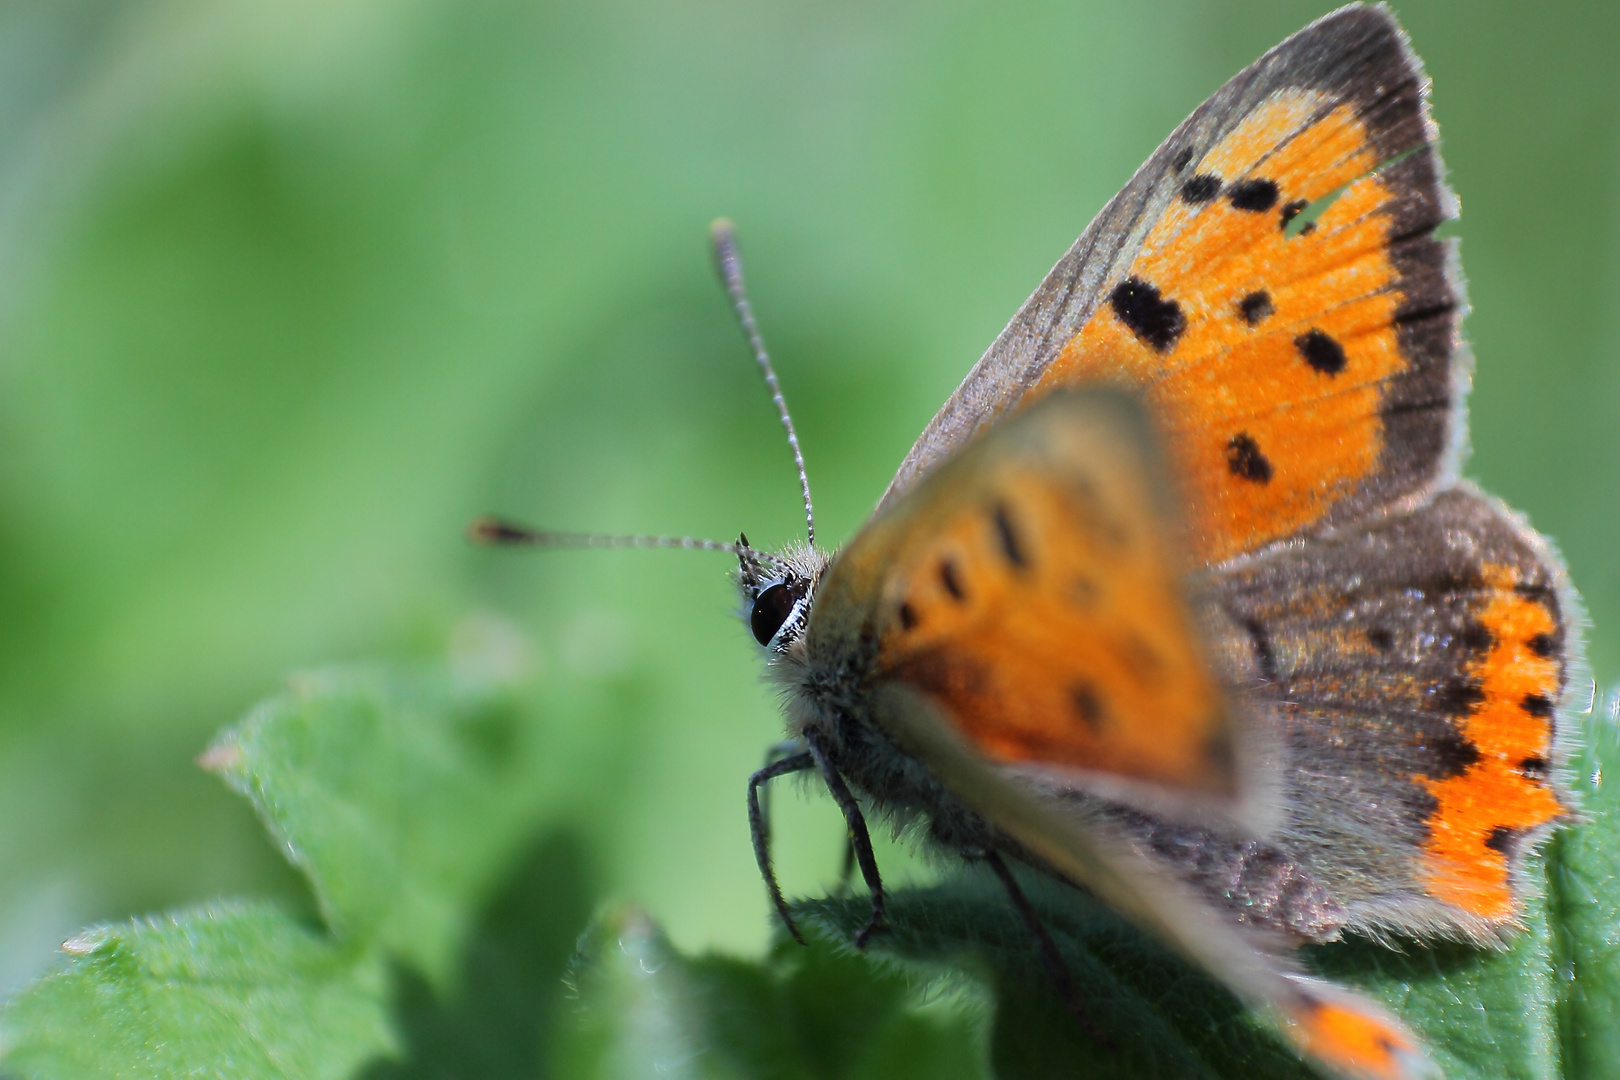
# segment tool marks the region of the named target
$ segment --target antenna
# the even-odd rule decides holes
[[[713,222],[710,229],[715,265],[731,301],[736,318],[747,339],[785,429],[802,490],[809,544],[814,547],[814,525],[811,495],[800,444],[777,377],[766,350],[746,293],[740,257],[737,249],[734,228],[729,220],[722,218]]]
[[[584,549],[619,548],[657,548],[714,551],[726,552],[741,558],[783,565],[776,557],[754,550],[742,536],[736,544],[701,538],[651,535],[628,535],[581,533],[534,529],[492,516],[484,516],[474,520],[468,527],[467,534],[476,543],[492,546],[517,546]]]

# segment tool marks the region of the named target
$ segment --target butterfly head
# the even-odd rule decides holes
[[[756,641],[774,654],[783,652],[803,635],[812,601],[828,559],[824,553],[808,545],[795,545],[775,555],[758,552],[742,535],[736,545],[739,562],[738,581],[742,604],[740,613]]]

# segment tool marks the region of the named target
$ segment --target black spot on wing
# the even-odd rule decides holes
[[[1540,719],[1550,719],[1554,714],[1554,706],[1552,701],[1543,694],[1536,693],[1527,695],[1522,699],[1521,706],[1526,713]]]
[[[1291,221],[1307,208],[1309,201],[1301,199],[1288,202],[1281,207],[1279,228],[1286,229]]]
[[[1211,174],[1198,174],[1188,179],[1183,185],[1181,191],[1182,198],[1189,203],[1200,204],[1212,200],[1221,190],[1221,181],[1219,177]]]
[[[1076,716],[1089,728],[1094,731],[1100,730],[1105,718],[1105,713],[1102,700],[1095,686],[1088,681],[1082,680],[1071,686],[1070,697]]]
[[[1273,476],[1273,468],[1254,439],[1248,433],[1239,433],[1231,438],[1226,446],[1228,466],[1233,475],[1245,480],[1262,484],[1268,483]]]
[[[1560,603],[1556,591],[1551,585],[1543,581],[1519,582],[1514,587],[1514,592],[1525,599],[1544,608],[1556,623],[1562,623]]]
[[[1432,754],[1432,763],[1426,771],[1430,778],[1440,780],[1463,774],[1480,759],[1480,752],[1475,744],[1457,732],[1453,731],[1428,739],[1425,746]]]
[[[1516,834],[1516,830],[1506,826],[1497,826],[1490,831],[1484,842],[1487,848],[1506,854]]]
[[[919,618],[915,609],[909,602],[902,602],[898,609],[898,617],[903,630],[910,631],[918,625]]]
[[[1379,653],[1388,653],[1394,646],[1394,636],[1392,631],[1384,627],[1372,627],[1367,630],[1365,635],[1370,646]]]
[[[1479,680],[1466,676],[1459,676],[1446,681],[1433,688],[1431,692],[1431,703],[1436,711],[1449,716],[1466,716],[1486,698]]]
[[[997,504],[992,515],[998,541],[1004,558],[1016,569],[1025,569],[1028,564],[1028,557],[1020,536],[1014,526],[1005,504]]]
[[[1228,200],[1234,208],[1249,212],[1259,213],[1271,209],[1276,203],[1279,196],[1278,184],[1269,179],[1257,178],[1239,182],[1231,186],[1227,192]]]
[[[1185,318],[1179,305],[1174,301],[1163,297],[1158,288],[1138,278],[1131,277],[1117,285],[1110,295],[1110,303],[1115,314],[1138,339],[1157,352],[1164,353],[1172,349],[1185,328]]]
[[[1535,780],[1545,780],[1549,774],[1549,766],[1545,758],[1538,756],[1530,756],[1519,761],[1518,770],[1527,778]]]
[[[1296,348],[1306,363],[1317,372],[1335,377],[1345,369],[1347,362],[1346,355],[1341,345],[1325,332],[1314,328],[1295,338]]]
[[[1279,678],[1274,647],[1269,633],[1264,624],[1257,618],[1250,617],[1241,620],[1241,625],[1249,637],[1251,650],[1256,666],[1264,680],[1274,683]]]
[[[1457,635],[1457,640],[1460,645],[1471,654],[1481,654],[1490,650],[1495,644],[1495,636],[1487,627],[1477,622],[1470,622]]]
[[[1240,315],[1248,326],[1255,326],[1273,314],[1275,310],[1273,302],[1268,292],[1264,290],[1259,290],[1246,295],[1238,304]]]
[[[1178,172],[1186,168],[1190,163],[1194,153],[1193,148],[1189,146],[1181,149],[1175,156],[1172,161],[1172,169]]]
[[[1558,645],[1555,636],[1547,633],[1538,633],[1530,638],[1526,643],[1527,647],[1537,656],[1541,658],[1550,658],[1558,651]]]
[[[955,600],[960,601],[965,598],[965,592],[961,582],[959,572],[954,561],[948,558],[941,561],[938,571],[941,582],[948,594]]]

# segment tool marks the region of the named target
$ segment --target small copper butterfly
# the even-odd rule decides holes
[[[1233,78],[1172,133],[1060,260],[915,442],[869,522],[835,554],[816,547],[806,482],[807,542],[772,555],[738,544],[542,533],[485,520],[475,534],[499,542],[701,545],[738,555],[745,618],[785,699],[789,746],[748,784],[755,850],[782,920],[795,929],[772,873],[758,791],[772,777],[816,770],[843,811],[873,906],[865,937],[884,926],[884,891],[863,815],[920,816],[941,847],[991,864],[1048,954],[1054,952],[1006,864],[1019,861],[1090,891],[1273,1016],[1301,1054],[1334,1075],[1403,1079],[1431,1071],[1421,1046],[1399,1021],[1359,995],[1303,973],[1292,948],[1353,933],[1501,945],[1517,928],[1536,846],[1573,812],[1561,741],[1579,654],[1577,602],[1556,553],[1522,519],[1459,477],[1471,361],[1457,329],[1464,308],[1453,244],[1434,236],[1456,205],[1444,183],[1422,66],[1389,11],[1352,4],[1304,28]],[[797,439],[749,309],[728,226],[716,226],[718,262],[804,472]]]

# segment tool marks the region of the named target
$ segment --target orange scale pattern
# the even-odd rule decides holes
[[[1548,775],[1554,739],[1555,710],[1560,698],[1560,661],[1538,653],[1531,642],[1557,631],[1557,621],[1539,593],[1521,594],[1508,567],[1488,566],[1485,580],[1496,592],[1478,619],[1492,635],[1493,645],[1468,672],[1480,689],[1480,700],[1462,721],[1460,734],[1478,749],[1479,758],[1461,774],[1442,779],[1417,778],[1437,801],[1423,858],[1430,892],[1474,915],[1497,921],[1515,916],[1514,892],[1509,877],[1509,859],[1500,838],[1537,829],[1565,815]],[[1525,761],[1539,762],[1539,768],[1526,770]]]
[[[1221,196],[1199,205],[1177,198],[1148,236],[1126,275],[1148,284],[1174,304],[1181,324],[1172,345],[1161,351],[1138,337],[1107,302],[1067,343],[1035,387],[1035,396],[1058,386],[1113,384],[1141,390],[1166,434],[1172,474],[1181,479],[1195,557],[1210,565],[1311,527],[1377,470],[1383,445],[1382,384],[1407,369],[1396,327],[1399,274],[1389,256],[1392,191],[1372,169],[1379,163],[1362,124],[1346,104],[1324,112],[1309,91],[1292,91],[1261,107],[1206,154],[1196,171],[1231,181],[1266,178],[1279,186],[1275,205],[1261,212],[1239,209]],[[1342,190],[1309,231],[1289,236],[1281,208]],[[1337,371],[1309,363],[1298,340],[1312,330],[1328,337],[1344,356]],[[1244,298],[1263,291],[1271,311],[1251,323],[1239,307]],[[1233,458],[1239,445],[1254,449],[1240,464]]]

